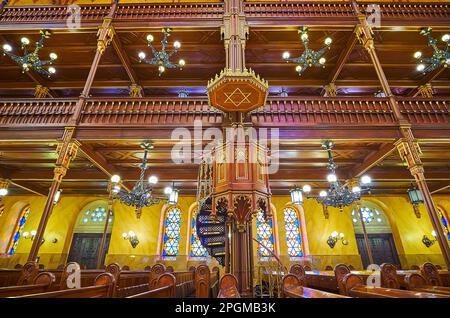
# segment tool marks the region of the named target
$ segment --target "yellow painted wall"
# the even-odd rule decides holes
[[[306,250],[303,262],[311,263],[315,269],[322,269],[327,265],[334,265],[338,263],[352,264],[356,268],[362,268],[350,214],[352,209],[346,209],[342,212],[336,209],[329,208],[329,219],[325,219],[321,206],[313,199],[306,199],[303,208],[307,238],[302,237],[309,247],[309,254]],[[115,202],[113,207],[115,216],[112,232],[110,247],[106,259],[106,263],[118,262],[121,266],[127,265],[134,269],[141,269],[158,261],[158,239],[162,233],[162,221],[163,205],[144,208],[141,219],[136,219],[134,209]],[[432,226],[424,206],[419,207],[423,217],[417,219],[406,197],[367,197],[366,200],[374,204],[384,211],[390,222],[400,260],[404,268],[430,261],[445,266],[437,243],[427,249],[421,241],[424,234],[431,236]],[[51,215],[44,237],[45,241],[40,250],[40,261],[48,268],[55,268],[66,261],[72,238],[74,224],[82,208],[89,203],[102,198],[98,197],[67,197],[63,196]],[[37,229],[46,198],[36,196],[4,197],[5,211],[0,218],[0,253],[4,253],[18,215],[23,208],[29,204],[31,211],[24,230],[29,232]],[[164,260],[163,262],[178,269],[184,269],[188,266],[187,250],[189,221],[189,210],[195,202],[195,197],[180,197],[179,204],[182,214],[180,253],[176,260]],[[276,196],[271,199],[276,214],[278,226],[277,232],[279,248],[278,253],[285,265],[299,260],[289,260],[286,246],[283,209],[291,199],[287,196]],[[14,256],[8,257],[0,256],[0,267],[10,268],[19,263],[25,264],[32,242],[22,238]],[[332,231],[344,232],[349,245],[344,246],[339,241],[333,249],[325,243]],[[122,239],[122,233],[131,230],[136,233],[141,242],[134,250],[128,241]],[[435,203],[448,213],[450,209],[450,197],[435,196]],[[189,265],[196,265],[199,261],[191,261]],[[51,243],[54,238],[58,239],[57,243]]]

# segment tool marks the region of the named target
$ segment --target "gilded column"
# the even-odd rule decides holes
[[[28,261],[36,261],[43,237],[44,237],[45,229],[53,209],[54,203],[54,198],[56,193],[59,189],[63,178],[65,176],[71,161],[76,155],[79,146],[78,142],[72,139],[74,132],[74,128],[66,128],[62,141],[59,144],[57,148],[58,158],[56,164],[55,164],[53,180],[47,197],[43,213],[29,254]]]
[[[443,256],[448,268],[450,268],[450,249],[447,242],[447,237],[442,228],[438,214],[425,179],[423,165],[420,158],[421,150],[416,140],[415,140],[409,127],[400,127],[403,132],[404,138],[397,143],[397,148],[402,159],[406,164],[408,168],[415,180],[423,196],[425,205],[429,215],[433,228],[437,235],[437,240],[441,249]]]

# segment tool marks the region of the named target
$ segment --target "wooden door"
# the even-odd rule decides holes
[[[69,253],[68,262],[75,262],[79,263],[82,268],[91,269],[96,269],[99,250],[101,243],[102,237],[102,233],[75,233],[72,242],[71,248]],[[102,263],[104,264],[104,259],[109,246],[110,234],[107,234],[106,242],[103,257]]]
[[[393,237],[391,233],[384,233],[382,234],[368,234],[369,246],[371,247],[373,258],[375,264],[380,265],[383,263],[388,263],[400,266],[400,264]],[[357,244],[359,252],[361,256],[364,268],[366,268],[370,264],[369,261],[367,250],[363,234],[356,234]]]

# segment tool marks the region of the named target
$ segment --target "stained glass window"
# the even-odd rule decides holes
[[[181,209],[173,207],[167,213],[165,221],[165,229],[163,241],[164,245],[162,256],[177,256],[179,252],[180,237],[181,219]]]
[[[271,253],[267,250],[274,252],[274,243],[273,224],[273,220],[270,218],[265,219],[262,211],[258,211],[256,219],[257,237],[258,242],[262,244],[258,246],[258,257],[270,257]],[[262,247],[262,245],[267,248]]]
[[[191,228],[190,247],[190,256],[193,257],[207,257],[207,252],[206,250],[201,243],[198,237],[197,233],[196,224],[196,220],[195,216],[193,216],[191,224]]]
[[[14,254],[16,250],[24,228],[24,226],[30,213],[30,210],[27,206],[21,213],[19,217],[15,228],[12,235],[9,246],[8,245],[7,253],[8,255],[12,255]]]
[[[284,221],[286,233],[286,238],[288,253],[289,257],[301,257],[303,256],[301,236],[299,231],[300,227],[299,220],[298,216],[296,212],[293,208],[284,208]]]
[[[439,208],[437,209],[439,217],[440,218],[444,233],[445,233],[449,241],[450,241],[450,226],[446,217],[445,216],[443,211]]]
[[[88,224],[93,223],[93,224],[105,222],[108,213],[104,207],[94,207],[96,208],[86,210],[83,214],[83,216],[81,222],[83,224]],[[112,224],[113,218],[113,213],[114,212],[110,211],[109,223]]]

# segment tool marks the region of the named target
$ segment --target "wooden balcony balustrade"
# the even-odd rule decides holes
[[[250,25],[271,25],[270,19],[283,17],[289,20],[283,20],[283,24],[289,24],[291,20],[297,24],[300,20],[312,25],[319,23],[324,24],[340,21],[342,25],[350,26],[357,22],[350,2],[321,2],[317,1],[305,2],[281,2],[246,2],[244,10]],[[220,25],[224,9],[223,2],[210,2],[208,3],[171,3],[119,4],[114,19],[116,27],[132,27],[120,22],[147,23],[153,25],[170,22],[174,25],[194,24],[200,19],[208,25]],[[426,21],[430,21],[434,25],[446,25],[446,21],[450,16],[450,5],[446,3],[424,3],[380,3],[381,11],[385,26],[393,26],[402,24],[422,26],[427,25]],[[0,15],[0,28],[11,28],[11,24],[16,24],[16,28],[47,25],[47,27],[56,26],[66,28],[66,22],[71,13],[67,10],[67,6],[37,6],[23,7],[7,6]],[[80,16],[83,27],[92,27],[96,24],[100,24],[102,19],[109,13],[110,5],[81,5]],[[369,3],[359,3],[360,8],[363,12]]]
[[[310,125],[359,126],[393,126],[397,125],[392,108],[387,99],[381,98],[329,98],[304,97],[300,98],[270,98],[265,106],[251,113],[251,120],[257,126]],[[156,125],[173,126],[192,125],[195,120],[200,120],[204,125],[219,126],[223,120],[223,113],[208,106],[207,100],[190,98],[183,99],[171,98],[160,99],[104,98],[92,98],[87,100],[82,111],[80,126],[90,126],[107,127],[124,125],[143,126]],[[16,100],[0,100],[0,125],[4,127],[63,126],[67,124],[75,109],[77,100],[73,99],[18,99]],[[440,124],[444,125],[450,123],[450,99],[445,98],[422,99],[418,98],[397,98],[400,111],[407,120],[413,125],[433,125]]]

